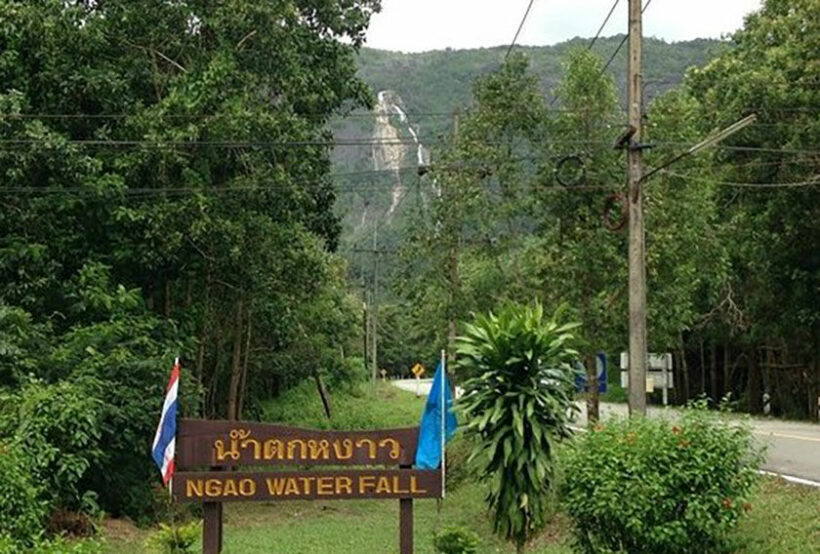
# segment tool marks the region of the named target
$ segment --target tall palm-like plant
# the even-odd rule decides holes
[[[470,459],[480,479],[490,485],[486,500],[493,519],[496,533],[516,543],[519,553],[530,537],[546,523],[548,500],[554,474],[556,441],[570,435],[569,422],[573,409],[574,371],[569,364],[579,354],[569,346],[573,339],[571,331],[578,324],[559,324],[556,317],[545,318],[542,306],[537,303],[531,306],[510,305],[502,309],[498,315],[477,316],[457,341],[457,368],[470,376],[463,385],[464,393],[459,403],[466,420],[466,434],[474,436],[475,445]]]

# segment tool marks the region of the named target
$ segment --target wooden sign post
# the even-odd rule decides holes
[[[202,502],[204,518],[203,549],[204,554],[218,554],[222,547],[222,503],[236,501],[265,501],[310,499],[337,500],[364,498],[398,499],[400,504],[400,553],[409,554],[413,552],[413,498],[440,498],[442,493],[440,470],[412,470],[418,441],[418,427],[368,431],[328,431],[304,429],[254,422],[182,419],[177,434],[177,472],[172,481],[172,495],[177,502]],[[221,471],[225,469],[253,465],[299,467],[299,470],[262,471]],[[324,469],[305,471],[301,467],[322,466],[360,466],[353,469]]]

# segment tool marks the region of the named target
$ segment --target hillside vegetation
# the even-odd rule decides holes
[[[402,139],[411,139],[406,126],[412,126],[425,147],[434,149],[451,129],[454,110],[467,111],[473,104],[472,86],[476,79],[499,69],[503,62],[507,47],[456,50],[449,49],[415,53],[406,53],[364,48],[357,55],[358,73],[361,79],[372,87],[374,93],[385,90],[394,91],[408,117],[407,125],[391,117]],[[337,146],[332,156],[340,194],[336,212],[343,217],[342,244],[350,246],[364,240],[365,235],[372,241],[372,223],[380,221],[381,243],[391,247],[399,243],[401,220],[419,216],[419,195],[416,190],[418,177],[412,169],[398,176],[393,172],[374,174],[373,147],[367,144]],[[712,57],[729,47],[727,42],[705,39],[671,43],[649,37],[644,44],[646,97],[650,99],[679,84],[690,67],[702,66]],[[532,74],[537,76],[540,90],[554,109],[561,109],[561,99],[555,99],[555,89],[563,77],[568,52],[587,47],[590,39],[576,38],[551,46],[516,48],[527,56]],[[375,134],[376,118],[373,112],[359,110],[334,125],[336,139],[371,139]],[[616,81],[622,102],[625,97],[626,48],[621,48],[605,73]],[[385,218],[391,203],[391,192],[400,180],[402,187],[413,189],[396,216]],[[624,35],[598,39],[592,50],[606,61],[616,51]],[[413,149],[400,144],[399,166],[413,168],[416,163]],[[359,257],[350,257],[356,275],[364,262]]]

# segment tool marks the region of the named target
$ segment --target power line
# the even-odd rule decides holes
[[[519,25],[517,30],[509,47],[505,55],[505,60],[507,59],[511,52],[513,48],[524,25],[534,1],[535,0],[530,0],[528,5]]]
[[[629,32],[624,37],[608,60],[599,74],[598,77],[599,78],[603,75],[629,38]],[[640,13],[644,13],[649,6],[653,0],[647,0],[642,9]]]
[[[0,114],[0,119],[18,119],[22,120],[33,119],[59,119],[72,120],[79,119],[102,120],[114,120],[125,119],[140,116],[149,116],[159,119],[197,120],[206,119],[230,119],[235,120],[241,117],[236,114],[166,114],[138,113],[109,113],[99,114],[77,113],[14,113],[10,114]],[[351,117],[373,118],[385,116],[376,112],[354,112],[346,114],[298,113],[284,114],[299,117],[321,117],[345,119]],[[404,112],[406,116],[420,117],[425,116],[449,118],[453,115],[449,112]],[[252,114],[244,114],[249,116]]]
[[[692,181],[704,182],[722,186],[755,189],[799,188],[820,185],[820,175],[815,176],[813,179],[807,181],[783,183],[745,183],[724,181],[701,176],[683,174],[664,169],[662,173],[675,177]]]
[[[149,115],[158,119],[175,119],[186,120],[209,119],[237,119],[237,114],[183,114],[117,113],[0,113],[0,120],[51,119],[55,120],[100,119],[126,119],[130,117],[145,116]],[[806,106],[762,106],[746,107],[750,111],[770,111],[796,113],[820,113],[820,107]],[[369,118],[384,117],[384,115],[376,112],[355,112],[347,114],[322,114],[318,113],[290,114],[296,116],[308,116],[339,117],[343,119],[349,117],[365,117]],[[452,112],[438,111],[407,112],[405,116],[432,116],[446,118],[452,118]],[[566,108],[559,108],[553,111],[558,111],[570,113],[581,113],[583,110],[574,110]],[[771,85],[786,88],[793,88],[795,84],[781,85]]]
[[[602,77],[629,38],[629,32],[623,38],[613,53],[607,61],[596,78],[596,80]],[[586,49],[590,50],[594,44],[616,8],[620,0],[616,0],[598,31]],[[640,13],[644,13],[651,3],[652,0],[647,0]],[[550,102],[550,107],[557,101],[558,97],[556,94]]]
[[[587,47],[588,50],[591,50],[597,40],[613,14],[618,5],[621,0],[616,0],[613,4],[597,32],[593,38],[590,42]]]
[[[327,147],[358,146],[397,146],[402,145],[415,146],[419,143],[413,138],[386,139],[360,138],[345,138],[330,140],[276,141],[226,140],[187,140],[183,141],[173,140],[158,140],[136,139],[127,140],[113,139],[67,139],[60,137],[45,138],[0,139],[0,149],[5,146],[18,147],[36,145],[43,147],[59,148],[67,145],[139,147],[141,146],[162,149],[169,149],[188,146],[207,146],[225,148],[280,147],[310,147],[314,146]],[[551,145],[610,145],[612,141],[600,140],[561,140]],[[447,140],[441,138],[420,140],[422,145],[449,144]],[[483,141],[483,145],[507,145],[506,141]]]

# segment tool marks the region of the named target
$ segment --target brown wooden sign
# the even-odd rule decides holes
[[[259,422],[181,419],[178,423],[176,439],[176,471],[172,481],[172,493],[175,500],[181,502],[201,502],[203,506],[203,553],[216,554],[222,550],[222,504],[230,501],[327,500],[366,498],[398,499],[400,507],[399,545],[401,554],[411,554],[413,549],[413,498],[440,498],[442,494],[442,470],[412,470],[418,442],[418,427],[367,431],[331,431],[306,429]],[[292,466],[292,471],[223,471],[238,466]],[[300,470],[306,466],[365,466],[358,469],[319,469],[312,471]],[[366,466],[393,466],[392,470]]]
[[[388,499],[413,498],[438,498],[441,494],[441,472],[436,470],[417,470],[407,469],[375,470],[332,470],[264,472],[180,472],[175,474],[173,481],[173,495],[176,500],[182,502],[274,501],[319,499],[324,500],[367,498]]]
[[[216,467],[227,467],[255,465],[273,466],[278,465],[302,466],[321,465],[413,465],[418,439],[418,428],[405,428],[369,431],[330,431],[303,429],[265,423],[221,420],[217,421],[184,419],[179,422],[177,437],[177,454],[176,465],[180,470],[199,466]]]

